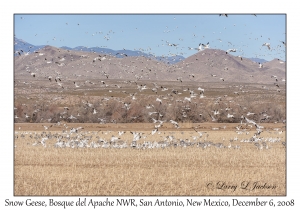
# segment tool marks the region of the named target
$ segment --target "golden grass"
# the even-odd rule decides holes
[[[81,148],[76,149],[66,148],[53,148],[56,139],[47,140],[47,147],[37,146],[31,146],[36,141],[27,137],[15,139],[14,182],[14,196],[25,195],[95,195],[215,195],[286,195],[286,158],[285,149],[281,143],[270,143],[271,149],[258,150],[252,143],[243,143],[239,141],[230,142],[233,145],[240,145],[241,149],[221,149],[214,147],[205,149],[194,147],[137,150],[129,148],[125,149]],[[237,137],[241,139],[247,136],[238,135],[233,131],[208,131],[209,136],[207,140],[217,143],[223,143],[227,146],[231,138]],[[189,138],[198,133],[182,132],[174,129],[160,134],[151,135],[145,140],[156,141],[161,140],[172,132],[176,138]],[[256,181],[260,184],[276,185],[275,189],[252,189]],[[108,140],[113,135],[117,136],[117,131],[106,134],[98,131],[97,135]],[[121,139],[130,143],[133,135],[128,132]],[[247,190],[241,188],[241,182],[249,182]],[[95,139],[96,132],[83,131]],[[217,182],[225,184],[222,189],[217,189]],[[230,186],[238,185],[236,189],[231,188],[225,189],[225,185]],[[265,132],[264,136],[277,136],[274,134]],[[284,132],[280,137],[285,141]],[[142,131],[149,134],[150,130]]]

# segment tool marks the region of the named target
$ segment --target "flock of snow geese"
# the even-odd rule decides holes
[[[157,148],[180,147],[184,148],[189,147],[196,147],[204,149],[212,147],[223,149],[241,149],[240,145],[236,144],[237,140],[243,143],[250,143],[255,146],[258,150],[271,149],[274,143],[281,143],[284,148],[286,145],[281,136],[283,131],[278,129],[274,131],[279,136],[275,137],[262,137],[261,134],[265,128],[247,117],[254,115],[255,113],[248,112],[245,116],[240,116],[241,122],[240,126],[236,127],[236,131],[237,135],[241,134],[250,135],[249,128],[255,127],[256,132],[248,138],[240,138],[236,137],[228,140],[224,140],[218,143],[214,143],[209,140],[209,134],[206,132],[200,132],[197,127],[193,127],[193,131],[185,131],[187,138],[176,138],[174,132],[164,132],[160,130],[164,123],[171,123],[175,129],[180,129],[180,123],[173,120],[166,121],[152,118],[154,126],[151,132],[147,133],[132,131],[119,131],[117,134],[112,131],[101,132],[85,131],[83,127],[71,128],[66,124],[63,124],[65,129],[60,133],[56,133],[48,131],[51,127],[60,125],[60,122],[48,126],[42,125],[45,131],[41,133],[35,132],[29,132],[15,131],[15,139],[28,137],[33,140],[32,146],[36,146],[62,148],[112,148],[123,149],[127,148],[138,149],[152,149]],[[199,86],[197,94],[193,90],[189,90],[191,97],[184,97],[183,101],[190,103],[198,94],[200,98],[204,98],[204,89]],[[51,82],[54,81],[62,88],[64,88],[61,76],[54,77],[49,75],[45,77]],[[202,51],[209,48],[209,41],[206,44],[200,43],[198,47],[193,48],[189,47],[190,50]],[[210,116],[212,122],[216,121],[216,117],[221,114],[219,110],[213,110]],[[91,60],[92,63],[108,59],[103,55],[100,55]],[[169,88],[152,84],[156,86],[151,90],[157,93],[157,90],[165,91]],[[140,92],[151,88],[141,84],[137,86],[137,91]],[[95,109],[91,103],[87,102],[86,105],[92,109],[93,116],[100,112]],[[146,138],[156,136],[159,141],[148,141]],[[161,104],[164,103],[162,97],[157,97],[155,101]],[[276,80],[275,86],[279,88],[278,79],[275,75],[270,76]],[[261,45],[266,47],[270,50],[271,48],[270,43],[264,43]],[[73,80],[74,89],[82,86]],[[130,103],[124,103],[124,108],[130,110]],[[228,49],[225,53],[236,52],[238,49]],[[149,116],[161,113],[154,111],[149,111]],[[27,70],[34,79],[37,73]],[[233,114],[227,113],[227,118],[236,118]],[[67,119],[74,120],[77,116],[69,115]],[[109,74],[104,71],[102,73],[108,80]],[[20,55],[24,55],[24,50],[15,52]],[[64,58],[62,58],[56,63],[59,67]],[[99,118],[100,123],[105,123],[105,119]],[[178,77],[176,81],[183,82],[182,78]],[[173,89],[172,93],[177,95],[178,91]],[[136,93],[130,95],[134,101]],[[24,118],[30,118],[28,114],[24,113]],[[56,140],[55,144],[48,144],[52,140]],[[263,64],[260,62],[258,68],[263,68]],[[176,44],[167,43],[168,45],[176,47]],[[228,17],[228,14],[220,14],[220,16]],[[132,134],[132,139],[128,139],[128,134]],[[101,85],[106,85],[105,81],[101,81]],[[126,138],[122,138],[125,133],[128,133]],[[125,53],[119,54],[122,56],[127,57]],[[193,73],[188,76],[194,78]],[[218,75],[211,74],[212,78]],[[145,108],[152,109],[151,105]],[[212,128],[212,130],[217,130],[220,128]],[[66,112],[69,108],[64,107]],[[114,86],[120,88],[119,84]],[[219,79],[224,81],[224,77]],[[15,119],[19,118],[16,114]],[[283,41],[282,44],[287,45]],[[89,84],[93,84],[90,80]],[[34,53],[40,53],[38,51]],[[270,117],[266,115],[266,118]],[[161,136],[163,132],[164,136]]]
[[[241,143],[249,143],[244,145],[247,147],[252,144],[257,150],[264,150],[271,149],[278,142],[284,149],[286,146],[286,142],[284,141],[283,130],[279,128],[273,128],[273,130],[265,130],[271,135],[268,137],[260,135],[263,131],[264,127],[249,119],[247,117],[241,116],[241,122],[236,128],[236,137],[228,139],[224,138],[219,142],[209,140],[209,132],[198,130],[199,126],[195,127],[192,127],[192,131],[159,131],[159,128],[166,122],[152,118],[156,128],[150,132],[124,131],[85,131],[83,127],[69,127],[69,125],[65,123],[63,124],[64,128],[62,132],[47,131],[52,127],[61,125],[61,123],[57,123],[49,126],[42,125],[46,131],[40,132],[21,131],[21,126],[15,133],[15,139],[22,139],[29,138],[33,140],[32,146],[36,146],[60,148],[82,148],[127,149],[148,149],[181,148],[191,147],[204,149],[213,147],[221,149],[241,149]],[[170,119],[170,123],[177,129],[180,128],[179,123]],[[221,129],[225,132],[226,125],[221,128],[217,127],[211,130],[217,130]],[[256,131],[252,135],[250,130],[254,126]],[[255,114],[248,112],[247,116]],[[215,114],[218,114],[218,111],[214,110]],[[251,136],[245,139],[245,135]],[[124,138],[125,133],[129,134]],[[239,138],[238,135],[244,136]],[[56,140],[55,144],[52,140]],[[177,137],[181,135],[183,137]],[[158,141],[157,139],[162,139]]]

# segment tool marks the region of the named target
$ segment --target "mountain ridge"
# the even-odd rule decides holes
[[[141,56],[129,56],[117,57],[114,55],[92,52],[69,50],[50,46],[46,46],[33,53],[15,57],[15,78],[31,78],[31,73],[35,73],[36,78],[56,77],[58,75],[62,75],[69,80],[78,80],[83,78],[88,79],[110,79],[133,80],[137,81],[141,80],[191,82],[232,82],[255,83],[274,83],[274,79],[270,76],[275,75],[280,79],[285,79],[285,62],[274,59],[273,61],[265,63],[261,69],[256,62],[249,59],[231,55],[222,50],[214,49],[206,49],[195,54],[181,61],[174,64],[169,64],[152,58]]]
[[[137,50],[131,50],[125,49],[119,50],[115,50],[107,48],[99,47],[92,47],[78,46],[74,47],[62,46],[58,48],[69,50],[75,50],[88,52],[92,52],[108,54],[114,55],[119,58],[124,57],[124,53],[128,56],[143,56],[151,58],[155,58],[156,60],[165,62],[169,64],[174,64],[181,61],[185,59],[185,57],[181,55],[167,56],[156,56],[150,53],[145,53],[141,51]],[[38,45],[36,46],[16,37],[14,37],[15,41],[14,49],[15,53],[15,55],[19,55],[15,52],[17,52],[21,50],[28,52],[27,49],[31,49],[29,53],[31,53],[36,50],[40,49],[48,45]],[[259,58],[247,58],[258,63],[264,63],[268,62],[267,60]],[[26,50],[23,48],[27,48]]]

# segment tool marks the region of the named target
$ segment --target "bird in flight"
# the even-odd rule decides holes
[[[229,52],[236,52],[236,49],[228,49],[226,52],[227,55]]]
[[[265,43],[261,46],[265,46],[268,47],[269,51],[270,49],[270,43]]]
[[[178,130],[179,126],[178,123],[176,121],[170,120],[170,121]]]
[[[228,14],[219,14],[219,16],[223,16],[228,17]]]
[[[75,83],[77,82],[74,82],[74,84],[76,88],[81,87]]]

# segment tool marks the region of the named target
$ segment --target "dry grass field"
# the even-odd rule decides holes
[[[253,142],[242,142],[254,135],[255,129],[248,128],[249,133],[237,134],[235,128],[239,124],[222,124],[214,123],[194,124],[190,123],[180,124],[180,129],[174,129],[171,124],[167,124],[155,134],[150,135],[154,125],[150,123],[126,124],[68,124],[69,128],[81,126],[85,128],[75,133],[70,134],[70,139],[75,138],[88,139],[89,144],[100,139],[109,141],[112,136],[117,136],[120,130],[126,131],[119,139],[130,145],[134,135],[129,131],[140,131],[147,138],[137,141],[141,144],[146,141],[157,142],[164,140],[168,136],[172,136],[176,139],[187,139],[191,142],[208,142],[212,145],[203,148],[195,144],[186,144],[189,146],[174,146],[151,148],[105,148],[101,147],[95,148],[90,147],[76,148],[66,147],[58,148],[54,146],[57,141],[57,136],[64,135],[60,127],[51,127],[46,132],[41,124],[27,124],[17,123],[15,127],[14,172],[14,195],[36,195],[129,195],[231,195],[286,195],[286,150],[282,142],[286,142],[284,124],[263,124],[265,132],[260,135],[269,147],[258,149]],[[44,147],[40,144],[33,146],[37,135],[49,136]],[[205,134],[201,137],[191,128],[196,126]],[[223,147],[217,148],[218,143],[222,143]],[[281,139],[277,142],[271,142],[275,139]],[[193,136],[200,137],[193,141]],[[283,131],[280,135],[277,128]]]

